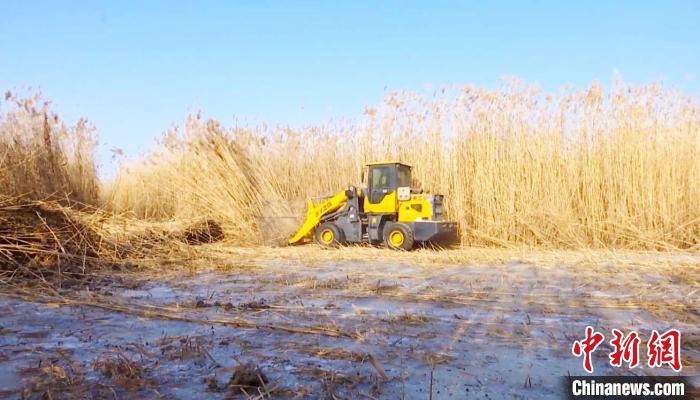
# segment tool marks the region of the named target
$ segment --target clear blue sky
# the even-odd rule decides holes
[[[0,7],[0,90],[40,88],[59,113],[71,121],[85,115],[100,130],[102,171],[109,172],[109,149],[117,146],[133,156],[148,149],[165,129],[198,110],[231,125],[235,116],[241,121],[294,125],[315,124],[331,118],[353,118],[360,115],[364,105],[377,104],[390,89],[420,89],[463,83],[494,87],[503,75],[514,75],[553,91],[569,84],[582,88],[596,78],[608,85],[616,70],[628,81],[639,83],[660,81],[696,95],[700,92],[700,1],[610,1],[416,2],[408,1],[285,2],[252,1],[190,2],[4,1]]]

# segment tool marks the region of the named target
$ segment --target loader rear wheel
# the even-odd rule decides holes
[[[343,232],[335,224],[330,222],[327,222],[320,225],[316,228],[314,236],[316,243],[324,247],[337,247],[345,241]]]
[[[393,223],[388,223],[384,229],[383,234],[384,240],[386,247],[396,250],[411,250],[414,244],[414,237],[413,232],[410,227],[404,224],[391,222]]]

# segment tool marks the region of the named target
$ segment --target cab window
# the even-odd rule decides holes
[[[378,189],[389,188],[390,184],[390,173],[388,165],[387,167],[374,167],[370,170],[372,171],[371,178],[371,182],[370,184],[372,189]]]
[[[411,187],[411,172],[409,167],[402,165],[397,165],[397,187]]]

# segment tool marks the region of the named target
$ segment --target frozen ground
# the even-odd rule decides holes
[[[192,274],[115,279],[90,287],[76,287],[59,293],[36,297],[37,293],[0,295],[0,397],[17,398],[21,396],[57,398],[216,398],[247,397],[236,387],[227,386],[231,377],[247,371],[240,365],[255,366],[246,370],[267,381],[262,389],[253,384],[243,388],[250,397],[408,399],[517,398],[558,398],[562,396],[561,376],[584,374],[581,360],[570,355],[573,341],[581,338],[587,324],[606,334],[606,342],[594,353],[595,374],[674,374],[670,368],[611,368],[607,362],[611,329],[637,330],[642,337],[642,362],[646,362],[645,345],[651,330],[679,329],[682,333],[683,375],[700,375],[700,264],[680,262],[653,267],[615,264],[551,266],[520,264],[461,266],[420,266],[403,263],[356,262],[350,261],[312,265],[289,261],[265,261],[251,266]]]

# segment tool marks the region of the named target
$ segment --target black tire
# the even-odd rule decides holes
[[[345,241],[344,233],[338,226],[331,222],[327,222],[319,225],[316,229],[314,234],[314,238],[316,243],[323,247],[337,247],[343,244]]]
[[[383,237],[385,245],[388,248],[396,250],[403,250],[408,251],[412,249],[414,244],[414,235],[412,230],[408,225],[394,222],[388,222],[383,231]],[[401,240],[397,240],[400,236]]]

